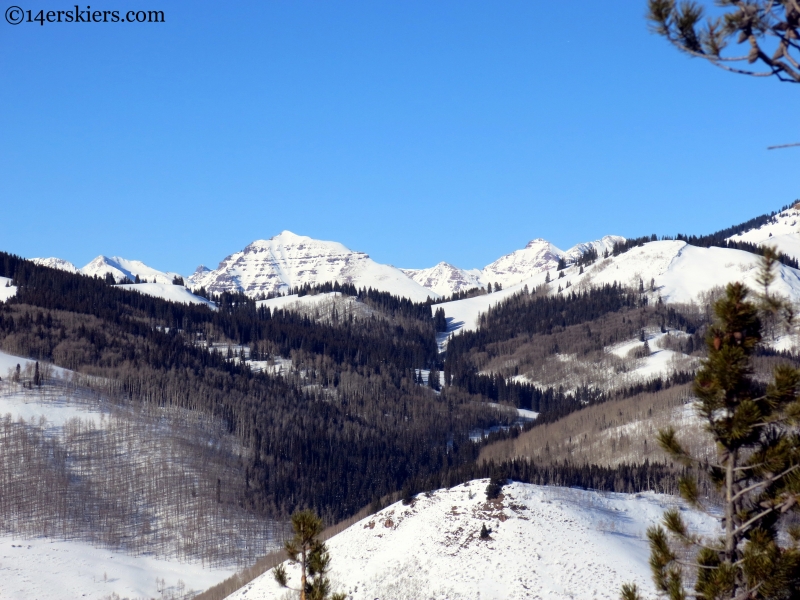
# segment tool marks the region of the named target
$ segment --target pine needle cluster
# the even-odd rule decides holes
[[[777,305],[751,302],[746,286],[736,283],[728,285],[725,296],[714,305],[716,319],[707,336],[708,355],[697,374],[693,390],[698,400],[698,411],[715,443],[718,457],[711,464],[694,459],[682,446],[674,429],[660,431],[658,440],[662,448],[676,460],[691,468],[690,473],[704,470],[722,497],[721,538],[709,541],[690,532],[677,509],[666,512],[661,525],[648,529],[651,552],[650,562],[657,591],[673,600],[692,598],[707,600],[800,599],[800,529],[786,525],[788,513],[797,511],[800,498],[800,370],[787,365],[777,366],[766,391],[753,380],[750,358],[762,338],[762,314],[770,314]],[[681,478],[680,493],[689,504],[711,513],[700,497],[695,474]],[[764,257],[761,280],[767,292],[773,262]],[[624,585],[621,593],[624,600],[637,600],[640,594],[635,585]],[[680,550],[693,550],[694,563],[684,559],[693,553]],[[686,589],[693,582],[693,593]]]

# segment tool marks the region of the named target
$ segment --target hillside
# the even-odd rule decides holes
[[[641,288],[654,300],[674,304],[703,303],[707,295],[733,281],[742,281],[754,290],[758,287],[755,280],[760,257],[744,251],[717,247],[705,248],[689,245],[685,241],[667,241],[647,242],[618,255],[598,259],[592,264],[582,268],[576,265],[557,272],[552,268],[499,291],[466,299],[442,303],[451,332],[476,329],[480,315],[507,298],[520,293],[527,287],[529,292],[540,288],[541,292],[550,295],[582,292],[594,287],[616,283],[635,289]],[[779,265],[773,291],[796,302],[800,300],[800,271],[784,265]],[[552,281],[546,283],[548,272]]]
[[[348,600],[487,599],[507,600],[527,598],[560,599],[591,598],[617,600],[623,582],[635,582],[648,596],[654,592],[648,562],[647,527],[659,520],[665,509],[678,504],[673,497],[655,494],[616,494],[515,483],[505,486],[499,500],[486,501],[485,490],[488,480],[483,479],[417,496],[408,507],[398,502],[355,524],[327,542],[332,556],[332,589],[346,592]],[[275,600],[285,597],[269,571],[229,597],[233,600]],[[713,534],[717,525],[706,516],[686,509],[681,513],[692,529],[702,535]],[[492,530],[490,539],[481,539],[479,534],[483,523]],[[297,571],[289,566],[293,579],[289,584],[296,584]]]
[[[766,244],[774,246],[781,252],[796,259],[800,259],[800,206],[797,204],[780,212],[764,223],[731,236],[726,239],[736,242],[747,242],[761,246]]]

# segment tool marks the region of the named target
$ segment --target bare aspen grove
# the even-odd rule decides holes
[[[24,377],[20,383],[0,382],[0,398],[11,395],[28,403],[69,405],[97,411],[86,416],[73,416],[57,427],[42,416],[27,421],[0,414],[0,531],[18,536],[87,541],[130,553],[202,562],[209,565],[249,565],[282,540],[284,525],[278,520],[266,520],[244,508],[239,481],[244,472],[242,450],[236,439],[207,417],[181,409],[166,409],[145,405],[124,408],[103,400],[103,396],[75,380],[45,379],[41,386],[28,386],[30,379]]]

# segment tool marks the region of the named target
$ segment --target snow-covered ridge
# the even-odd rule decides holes
[[[346,592],[348,600],[490,599],[507,600],[530,598],[565,599],[586,598],[617,600],[622,583],[636,583],[647,598],[655,594],[648,563],[647,527],[660,520],[664,510],[678,504],[676,498],[650,493],[631,495],[598,492],[515,483],[505,486],[501,500],[486,502],[485,491],[488,480],[476,480],[456,487],[418,495],[409,507],[399,502],[357,523],[328,541],[332,562],[332,591]],[[285,592],[279,589],[269,571],[229,597],[233,600],[262,600],[283,598]],[[706,536],[716,531],[716,522],[707,516],[684,508],[682,515],[692,530]],[[483,524],[492,530],[489,539],[481,539],[480,532]],[[296,569],[288,567],[292,585],[299,577]]]
[[[108,257],[101,255],[82,268],[80,272],[85,275],[103,278],[108,274],[112,275],[117,282],[123,282],[126,278],[133,282],[137,276],[143,281],[154,282],[160,284],[172,284],[174,278],[181,276],[177,273],[171,272],[163,272],[148,266],[137,260],[130,260],[120,257]]]
[[[78,273],[77,267],[70,262],[60,258],[52,257],[47,258],[32,258],[31,261],[38,265],[65,271],[72,273]]]
[[[800,261],[800,205],[796,205],[775,215],[771,221],[761,226],[727,238],[728,240],[748,242],[758,245],[769,245],[776,246],[779,251]]]

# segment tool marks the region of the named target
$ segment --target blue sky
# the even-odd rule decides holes
[[[800,199],[800,148],[767,152],[768,145],[800,141],[799,86],[729,74],[684,56],[647,31],[642,2],[580,3],[437,1],[352,1],[177,2],[150,0],[145,8],[165,11],[165,24],[0,24],[0,249],[26,256],[60,256],[81,266],[100,253],[139,259],[156,268],[191,273],[200,262],[211,266],[255,239],[269,237],[283,230],[339,242],[401,267],[427,267],[444,260],[465,268],[480,267],[540,236],[563,248],[610,233],[625,235],[706,233]],[[142,4],[91,2],[92,9],[126,11]],[[50,0],[36,5],[17,0],[23,9],[69,9]]]

